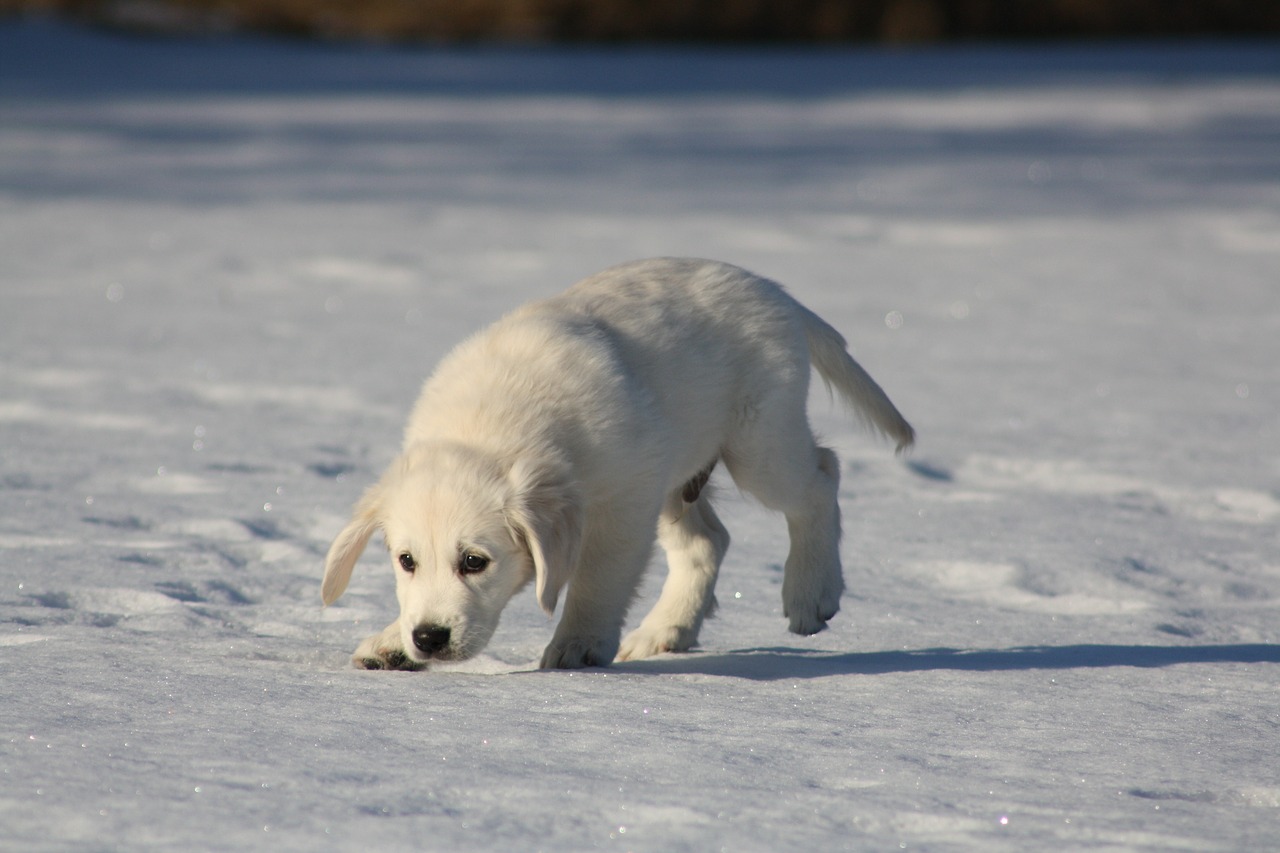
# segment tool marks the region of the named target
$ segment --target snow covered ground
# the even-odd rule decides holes
[[[0,38],[0,850],[36,850],[1259,850],[1280,848],[1280,54],[1276,43],[938,50],[929,52],[459,49],[408,51],[235,40],[151,41],[10,21]],[[777,279],[835,324],[920,432],[917,453],[899,461],[816,394],[813,420],[843,457],[847,597],[830,630],[810,639],[787,635],[778,600],[786,527],[721,481],[723,515],[735,539],[719,587],[720,610],[695,653],[575,673],[530,671],[552,629],[527,594],[510,608],[486,657],[418,674],[353,671],[346,663],[358,640],[393,618],[392,573],[374,547],[338,606],[319,605],[321,559],[353,501],[391,457],[419,382],[454,342],[507,309],[617,261],[665,253],[727,259]]]

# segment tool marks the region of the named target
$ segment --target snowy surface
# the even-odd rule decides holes
[[[438,850],[1265,850],[1280,844],[1280,45],[1263,43],[879,53],[854,51],[380,50],[242,40],[150,41],[15,21],[0,25],[0,850]],[[336,607],[319,607],[320,560],[354,500],[391,457],[419,382],[453,342],[506,310],[617,261],[663,253],[728,259],[779,280],[837,326],[920,432],[918,452],[902,462],[815,394],[813,421],[843,457],[847,597],[830,630],[810,639],[787,635],[778,600],[786,527],[720,481],[722,514],[735,539],[719,587],[721,610],[695,653],[576,673],[530,672],[552,628],[527,595],[511,606],[486,657],[418,674],[353,671],[346,662],[358,641],[393,618],[392,576],[375,546]]]

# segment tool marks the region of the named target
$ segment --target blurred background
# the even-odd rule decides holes
[[[1280,34],[1280,3],[1275,0],[0,0],[0,15],[44,13],[104,26],[160,33],[187,33],[244,31],[293,36],[403,42],[505,41],[706,42],[871,42],[905,44],[971,40],[1238,36]]]

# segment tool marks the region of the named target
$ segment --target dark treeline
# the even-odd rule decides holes
[[[791,42],[867,42],[912,43],[963,40],[1107,38],[1280,35],[1280,3],[1275,0],[0,0],[0,13],[42,12],[108,26],[164,32],[251,31],[310,37],[402,41]]]

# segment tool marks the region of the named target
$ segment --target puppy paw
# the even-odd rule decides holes
[[[420,671],[427,668],[427,664],[417,662],[411,659],[400,650],[386,650],[374,656],[358,655],[353,655],[352,662],[355,667],[370,670]]]
[[[791,614],[789,622],[789,631],[797,635],[808,636],[821,632],[828,627],[827,622],[830,616],[824,618],[816,615],[811,615],[807,617],[803,617]]]
[[[783,596],[784,608],[784,616],[789,619],[789,629],[791,633],[806,636],[815,634],[827,628],[827,622],[838,613],[844,588],[843,579],[839,573],[832,573],[820,589],[797,589],[784,582]]]
[[[571,640],[567,641],[554,641],[546,648],[540,665],[541,669],[578,669],[586,667],[607,666],[614,658],[615,648],[605,648],[603,644],[596,641],[580,640]]]
[[[623,639],[616,660],[620,661],[637,660],[668,652],[684,652],[690,650],[696,642],[696,635],[687,629],[676,626],[667,626],[651,627],[643,624]]]
[[[398,640],[398,633],[394,641],[387,641],[388,630],[382,633],[365,639],[358,647],[351,659],[354,667],[371,670],[419,671],[426,668],[426,664],[414,661],[395,640]]]

